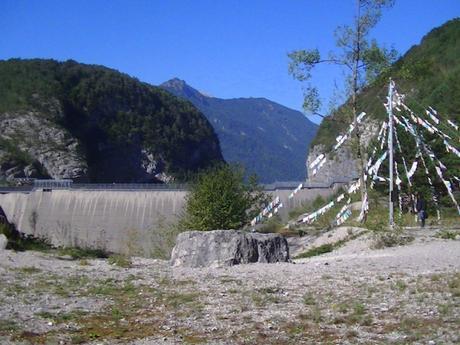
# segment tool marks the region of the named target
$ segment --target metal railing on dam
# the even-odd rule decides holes
[[[18,186],[8,186],[0,187],[0,193],[6,193],[21,192],[26,193],[38,190],[48,191],[57,190],[72,190],[111,191],[187,191],[190,189],[190,185],[185,183],[169,184],[128,183],[73,183],[64,185],[59,183],[53,184],[52,180],[45,183],[43,182],[34,185]],[[295,181],[283,182],[276,182],[262,185],[265,191],[288,190],[293,190],[298,187],[301,182],[303,185],[302,189],[316,189],[331,188],[335,185],[340,184],[345,184],[349,182],[344,180],[335,180],[322,183],[315,183]]]
[[[130,183],[94,184],[89,183],[87,184],[74,184],[68,189],[83,190],[139,190],[143,190],[166,191],[185,191],[189,189],[189,184],[152,184]]]
[[[31,192],[37,190],[49,191],[56,190],[74,190],[79,191],[83,190],[102,191],[150,191],[185,191],[189,190],[189,185],[185,184],[150,184],[128,183],[118,183],[106,184],[90,183],[82,184],[74,183],[69,186],[55,185],[50,184],[41,186],[29,185],[31,186],[10,186],[0,187],[0,193],[23,192]]]

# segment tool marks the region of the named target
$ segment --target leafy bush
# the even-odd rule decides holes
[[[185,213],[180,222],[180,227],[184,230],[197,230],[206,231],[220,229],[240,229],[250,221],[270,199],[257,183],[256,177],[250,177],[248,183],[244,179],[244,170],[238,166],[231,166],[225,164],[218,165],[199,174],[192,186],[190,192],[186,198],[186,202]]]

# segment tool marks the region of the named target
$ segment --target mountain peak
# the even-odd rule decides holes
[[[179,97],[186,98],[188,99],[193,98],[202,102],[209,97],[190,86],[185,81],[178,78],[173,78],[161,84],[160,87],[170,92]]]
[[[173,88],[182,89],[186,87],[189,87],[187,83],[183,80],[180,79],[176,77],[165,82],[160,85],[162,87],[169,87]]]

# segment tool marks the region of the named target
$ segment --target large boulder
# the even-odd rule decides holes
[[[264,263],[285,262],[289,261],[289,250],[287,242],[285,238],[277,234],[246,233],[246,232],[234,230],[216,230],[212,231],[189,231],[179,234],[176,241],[176,245],[173,249],[171,257],[171,266],[198,267],[219,267],[250,263]]]

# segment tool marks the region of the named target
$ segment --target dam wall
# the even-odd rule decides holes
[[[54,246],[72,246],[97,248],[112,252],[143,256],[151,256],[156,251],[165,248],[165,242],[173,224],[177,221],[184,208],[187,191],[183,190],[53,190],[51,191],[38,190],[27,192],[11,192],[0,195],[0,206],[4,211],[9,222],[13,223],[20,232],[48,239]],[[311,188],[300,190],[293,199],[287,197],[293,191],[289,189],[269,191],[275,196],[279,196],[285,207],[281,209],[280,216],[286,221],[289,210],[314,199],[319,195],[327,198],[338,188]]]
[[[53,190],[48,192],[42,191],[35,191],[28,193],[16,193],[0,194],[0,205],[4,211],[9,222],[13,223],[20,232],[48,239],[55,246],[73,246],[97,248],[113,252],[145,256],[150,256],[157,246],[162,245],[162,232],[167,231],[169,226],[176,221],[184,207],[186,191],[95,191]]]

